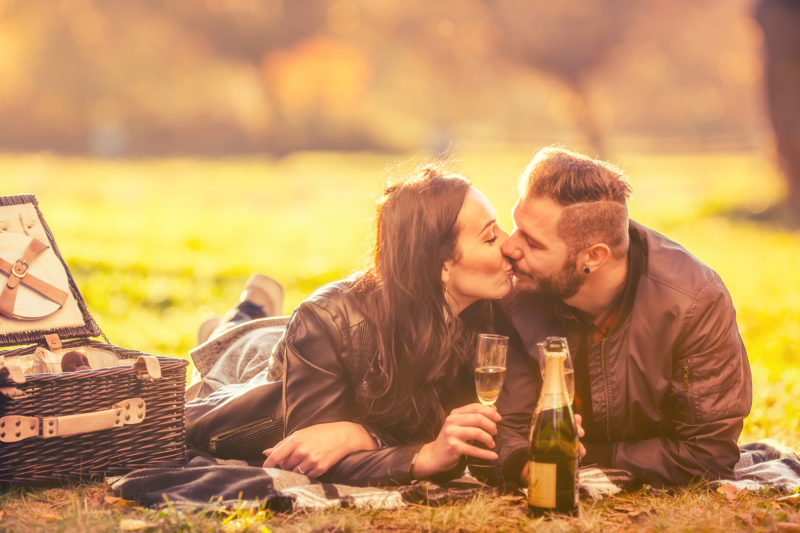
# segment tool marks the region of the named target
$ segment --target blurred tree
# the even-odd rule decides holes
[[[800,224],[800,30],[800,2],[796,0],[761,0],[756,9],[755,16],[763,29],[765,46],[765,78],[769,114],[776,136],[778,155],[788,182],[788,194],[784,216],[788,218],[790,223]]]
[[[315,145],[315,139],[299,139],[308,124],[298,124],[287,108],[287,101],[281,89],[283,83],[267,70],[272,52],[290,49],[296,44],[312,38],[326,29],[329,0],[254,0],[246,2],[235,0],[209,0],[204,8],[199,9],[196,0],[178,0],[165,3],[153,0],[153,5],[175,21],[217,55],[228,61],[244,62],[265,73],[262,77],[264,94],[270,109],[269,126],[264,148],[275,155],[283,155],[305,144]]]
[[[576,123],[585,136],[588,143],[601,158],[605,151],[604,135],[591,99],[589,81],[594,71],[606,61],[614,47],[623,40],[637,2],[633,0],[563,0],[556,2],[545,0],[484,0],[495,26],[498,47],[511,57],[559,80],[574,96],[572,106]]]
[[[574,137],[581,134],[602,154],[606,129],[613,127],[617,142],[643,142],[651,147],[729,146],[753,148],[761,143],[761,116],[754,98],[761,71],[751,19],[744,14],[754,0],[707,1],[663,0],[636,3],[632,0],[461,0],[456,3],[425,0],[147,0],[120,3],[99,0],[0,0],[0,148],[4,150],[53,150],[109,156],[178,153],[218,154],[259,151],[281,154],[300,149],[426,149],[437,155],[461,141],[479,142],[570,143],[591,150]]]
[[[54,148],[66,152],[89,152],[99,155],[142,154],[166,151],[197,151],[211,153],[258,150],[280,155],[301,148],[355,149],[380,147],[352,116],[370,74],[359,51],[324,38],[329,26],[329,0],[208,0],[202,3],[191,0],[114,3],[92,0],[46,3],[0,0],[0,74],[11,73],[0,85],[0,145],[18,149]],[[285,68],[286,61],[275,61],[286,55],[298,68]]]
[[[487,15],[481,0],[461,0],[458,4],[425,0],[337,0],[335,6],[348,6],[359,14],[360,24],[346,33],[346,37],[367,53],[375,73],[370,91],[375,96],[376,112],[372,118],[380,122],[383,129],[391,133],[400,132],[407,137],[397,144],[407,143],[409,133],[431,156],[441,156],[452,150],[457,134],[476,122],[482,125],[497,119],[498,82],[507,78],[509,72],[501,72],[492,60],[494,56],[485,22]]]

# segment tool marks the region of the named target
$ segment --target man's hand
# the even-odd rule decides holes
[[[442,428],[434,441],[426,444],[420,449],[413,467],[412,476],[417,479],[423,479],[437,473],[446,471],[456,466],[463,454],[487,460],[496,460],[498,455],[493,451],[475,446],[471,441],[477,441],[484,444],[489,448],[494,448],[495,444],[493,436],[497,434],[497,428],[496,423],[500,421],[501,417],[493,406],[486,406],[479,403],[473,403],[453,410],[446,419]]]
[[[582,427],[582,416],[578,414],[575,414],[574,417],[577,429],[578,437],[581,438],[585,435],[585,431]],[[528,478],[528,463],[526,462],[521,472],[520,479],[521,485],[527,486]],[[583,444],[579,442],[579,458],[583,458],[586,454],[586,450]]]
[[[377,444],[369,433],[361,425],[350,422],[334,422],[313,425],[296,431],[263,453],[267,456],[263,466],[269,468],[276,467],[297,472],[315,478],[323,474],[346,455],[357,451],[377,449]]]
[[[577,432],[579,439],[585,437],[585,431],[582,426],[582,416],[578,414],[574,414],[574,418],[577,428]],[[583,458],[586,454],[586,450],[583,444],[579,442],[579,458]]]

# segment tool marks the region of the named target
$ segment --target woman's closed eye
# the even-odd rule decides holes
[[[485,243],[492,244],[497,240],[497,235],[492,235],[492,236],[484,241]]]

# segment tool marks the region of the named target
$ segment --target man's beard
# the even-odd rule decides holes
[[[551,296],[564,300],[573,296],[578,292],[584,283],[585,279],[577,272],[577,256],[575,255],[566,259],[558,273],[545,277],[535,277],[528,273],[522,275],[536,282],[536,287],[526,287],[522,284],[518,283],[519,279],[517,273],[515,286],[521,291]]]

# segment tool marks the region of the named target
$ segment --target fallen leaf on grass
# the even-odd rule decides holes
[[[119,497],[111,496],[105,496],[104,499],[105,503],[119,508],[124,507],[131,507],[135,506],[135,502],[131,500],[127,500]]]
[[[8,514],[6,510],[4,509],[0,509],[0,520],[4,520],[8,518]]]
[[[800,523],[780,522],[776,524],[776,530],[780,533],[793,533],[800,532]]]
[[[644,508],[641,506],[626,504],[613,505],[613,509],[617,512],[626,514],[629,519],[633,521],[640,521],[656,513],[654,510],[649,508]]]
[[[37,513],[37,517],[50,521],[56,521],[61,519],[61,517],[55,514],[51,513]]]
[[[748,488],[738,488],[734,485],[729,483],[724,483],[717,488],[717,492],[724,495],[728,500],[733,500],[739,497],[744,495],[748,492]]]
[[[627,515],[627,517],[631,522],[635,523],[639,523],[644,521],[656,515],[655,510],[651,509],[641,509]]]
[[[503,495],[498,497],[498,500],[510,503],[516,503],[524,501],[526,499],[522,496],[520,495],[510,494],[506,494],[508,495]]]
[[[223,524],[222,529],[224,533],[236,533],[248,530],[250,525],[249,521],[238,519]]]
[[[125,518],[120,521],[119,527],[121,531],[145,531],[157,527],[157,524],[152,523],[141,520]]]

